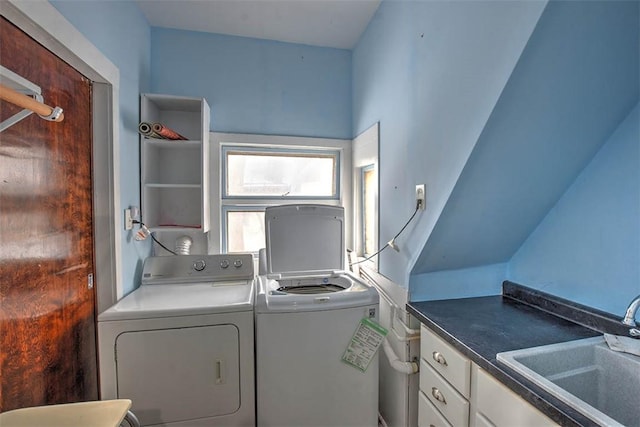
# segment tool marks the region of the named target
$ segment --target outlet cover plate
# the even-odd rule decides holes
[[[132,213],[130,208],[124,210],[124,224],[125,230],[131,230],[133,227],[133,220]]]

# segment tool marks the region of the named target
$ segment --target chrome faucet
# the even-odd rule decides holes
[[[624,325],[631,326],[629,333],[632,336],[636,337],[640,337],[640,329],[636,327],[635,317],[640,307],[640,294],[634,298],[628,307],[622,322]]]

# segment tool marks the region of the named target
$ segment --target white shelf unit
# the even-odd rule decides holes
[[[199,230],[206,233],[209,229],[209,134],[210,112],[206,99],[154,94],[141,94],[141,122],[160,123],[189,139],[176,141],[148,138],[141,135],[141,174],[142,220],[152,231],[169,230]]]

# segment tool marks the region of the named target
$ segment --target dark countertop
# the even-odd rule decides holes
[[[620,321],[608,314],[510,282],[504,282],[502,295],[434,301],[412,302],[407,305],[408,311],[438,335],[531,404],[559,424],[569,426],[598,426],[594,422],[509,368],[497,362],[496,354],[501,352],[568,341],[601,335],[604,331],[615,333]]]

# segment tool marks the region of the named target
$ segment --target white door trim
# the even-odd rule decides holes
[[[96,304],[98,313],[102,312],[122,296],[123,290],[121,272],[122,247],[121,242],[122,219],[120,213],[119,114],[119,69],[105,56],[56,9],[47,1],[11,0],[1,0],[0,5],[0,14],[34,39],[94,82],[93,99],[93,157],[94,251],[97,299]]]

